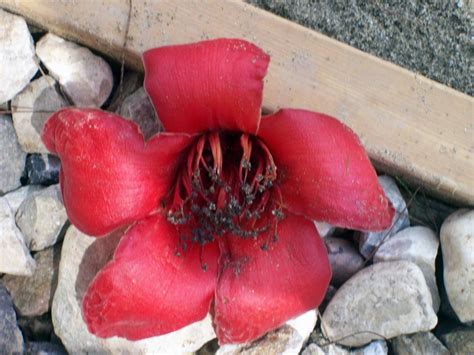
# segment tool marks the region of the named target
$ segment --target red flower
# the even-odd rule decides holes
[[[242,40],[220,39],[188,45],[163,47],[147,51],[143,56],[146,72],[145,87],[167,132],[157,134],[146,142],[136,125],[113,114],[95,109],[64,109],[57,112],[46,122],[42,137],[49,150],[62,158],[60,179],[63,198],[71,222],[86,234],[102,236],[121,226],[131,225],[122,238],[112,260],[98,274],[90,285],[83,302],[83,314],[90,331],[100,337],[119,336],[134,340],[171,332],[203,318],[210,310],[220,344],[250,341],[279,326],[287,320],[319,305],[326,291],[331,273],[325,248],[311,220],[322,220],[338,226],[366,230],[381,230],[390,225],[394,213],[377,181],[376,174],[357,138],[351,130],[335,119],[325,115],[302,110],[285,109],[261,118],[263,81],[270,58],[257,47]]]

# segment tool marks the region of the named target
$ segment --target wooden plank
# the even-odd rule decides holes
[[[273,57],[265,83],[264,107],[272,111],[282,107],[297,107],[328,113],[341,119],[358,133],[375,164],[389,173],[402,177],[444,199],[463,204],[474,204],[474,139],[473,99],[468,96],[322,35],[239,1],[208,0],[204,1],[89,0],[79,1],[37,0],[0,0],[0,6],[24,16],[31,21],[56,33],[94,48],[120,60],[122,56],[130,67],[141,69],[140,52],[160,45],[184,43],[218,37],[238,37],[248,39],[261,47]],[[123,46],[130,11],[129,33],[125,50]]]

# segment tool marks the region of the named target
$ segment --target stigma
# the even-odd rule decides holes
[[[277,185],[277,168],[270,151],[263,141],[252,135],[228,132],[210,132],[200,136],[188,149],[171,190],[163,202],[167,220],[178,228],[183,250],[191,242],[203,245],[228,234],[242,238],[256,238],[264,232],[273,231],[272,241],[276,241],[278,221],[284,218],[281,193]],[[261,249],[266,250],[267,243],[263,243]]]

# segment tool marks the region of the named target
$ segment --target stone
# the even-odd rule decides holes
[[[59,174],[61,166],[59,158],[53,155],[45,154],[28,154],[26,161],[26,183],[28,184],[41,185],[48,186],[52,184],[57,184],[59,181]]]
[[[330,344],[323,347],[321,347],[314,343],[311,343],[305,348],[301,354],[302,355],[349,355],[350,353],[349,351],[345,349],[334,344]]]
[[[15,223],[15,219],[12,211],[5,197],[0,197],[0,273],[29,276],[33,274],[36,264],[29,251],[26,245],[21,232],[17,227]]]
[[[362,232],[359,241],[359,251],[364,257],[370,259],[372,255],[378,246],[389,239],[393,235],[399,231],[409,226],[410,222],[406,204],[398,188],[394,179],[388,176],[379,176],[378,180],[390,202],[396,211],[390,227],[383,231],[375,232]]]
[[[37,265],[33,275],[29,277],[6,275],[3,279],[3,283],[11,295],[15,306],[18,312],[22,316],[38,316],[48,312],[54,291],[55,285],[57,281],[57,275],[59,260],[58,249],[55,256],[55,248],[49,248],[42,251],[37,252],[34,256]]]
[[[435,327],[437,323],[437,318],[433,309],[431,295],[421,270],[416,264],[409,261],[387,262],[377,263],[361,270],[339,288],[337,292],[328,305],[322,317],[322,329],[330,340],[346,346],[362,346],[373,340],[384,338],[389,339],[400,335],[429,330]]]
[[[194,323],[175,332],[138,341],[129,341],[123,338],[113,337],[105,339],[96,337],[88,332],[86,325],[82,318],[81,309],[82,298],[89,284],[98,271],[102,268],[111,257],[122,234],[118,233],[99,239],[90,237],[77,230],[74,226],[69,226],[63,242],[59,272],[58,285],[53,299],[52,310],[52,316],[55,332],[60,338],[69,353],[84,353],[88,352],[105,354],[126,353],[134,354],[177,353],[194,352],[215,337],[210,316],[201,321]]]
[[[351,355],[387,355],[388,353],[388,347],[386,341],[382,340],[375,340],[377,341],[373,341],[369,344],[364,347],[351,351]]]
[[[375,254],[373,260],[375,262],[406,260],[411,261],[417,264],[423,272],[427,284],[430,289],[433,301],[433,307],[436,313],[440,306],[440,297],[436,282],[435,271],[435,262],[439,246],[439,240],[435,233],[430,228],[420,226],[406,228],[392,236],[382,244]]]
[[[273,354],[295,354],[299,353],[303,345],[309,337],[316,324],[317,318],[316,310],[311,310],[289,321],[279,328],[268,333],[259,339],[248,344],[234,344],[221,346],[217,351],[215,355],[235,355],[239,354],[246,355]]]
[[[40,316],[28,317],[18,317],[18,324],[25,338],[30,339],[34,339],[38,340],[43,339],[52,339],[53,331],[53,326],[51,316],[49,312]]]
[[[469,328],[463,328],[452,331],[441,336],[441,339],[446,345],[451,354],[474,354],[474,326]]]
[[[116,89],[113,94],[110,100],[110,103],[107,108],[108,111],[118,113],[123,102],[123,100],[137,90],[138,88],[143,87],[144,79],[143,74],[135,71],[128,71],[125,67],[122,83],[119,82]]]
[[[446,219],[441,228],[441,246],[443,258],[444,270],[444,285],[451,305],[461,322],[468,323],[474,321],[474,210],[461,209],[453,213]]]
[[[332,236],[336,228],[330,224],[325,222],[315,221],[314,222],[314,223],[319,234],[322,238],[326,238],[327,237]]]
[[[26,198],[28,195],[35,191],[39,190],[40,188],[39,186],[27,185],[28,186],[23,186],[13,191],[8,193],[3,196],[7,201],[9,203],[10,207],[13,212],[13,214],[17,214],[16,213],[21,204]]]
[[[396,355],[409,355],[428,354],[445,355],[449,355],[449,352],[446,348],[432,333],[428,332],[422,332],[409,335],[403,335],[399,337],[395,338],[391,340],[391,344],[393,351]]]
[[[148,139],[153,135],[161,130],[161,124],[156,115],[154,107],[153,107],[149,98],[143,87],[141,87],[124,100],[120,107],[119,114],[123,117],[131,120],[138,124],[145,138]]]
[[[24,170],[25,166],[26,153],[22,151],[17,139],[11,118],[4,115],[0,115],[0,196],[21,186],[21,182],[20,180]]]
[[[67,214],[62,202],[59,185],[53,185],[31,193],[23,202],[20,206],[16,214],[16,222],[23,234],[28,247],[33,251],[39,251],[55,244],[59,237],[62,229],[67,219]]]
[[[55,80],[49,76],[43,76],[31,82],[19,95],[17,95],[11,102],[13,122],[19,142],[23,151],[30,153],[49,153],[41,139],[41,134],[44,124],[49,116],[60,108],[68,106],[68,104],[58,92],[55,86]]]
[[[0,353],[5,354],[23,353],[24,346],[23,341],[23,337],[21,332],[17,325],[16,314],[10,297],[7,291],[0,282]]]
[[[28,343],[27,354],[30,355],[67,355],[67,353],[64,347],[59,344],[52,343],[46,342],[38,342],[34,341]]]
[[[25,20],[21,17],[11,14],[0,9],[0,100],[0,104],[10,100],[26,86],[36,73],[38,68],[35,58],[35,50],[32,37],[29,31]]]
[[[329,261],[331,265],[332,275],[331,284],[337,286],[341,285],[364,266],[364,259],[350,241],[346,239],[330,237],[326,237],[324,240],[328,253]]]
[[[111,93],[113,86],[113,78],[112,71],[108,63],[100,57],[95,55],[88,49],[71,42],[65,40],[55,35],[48,33],[40,39],[36,46],[36,53],[48,70],[50,75],[58,80],[65,93],[76,106],[83,107],[101,107],[105,102]]]

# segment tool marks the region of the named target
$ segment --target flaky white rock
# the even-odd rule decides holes
[[[36,52],[39,57],[48,70],[50,75],[57,79],[64,91],[76,106],[84,107],[93,106],[98,107],[102,106],[109,96],[113,87],[113,77],[111,69],[108,63],[103,59],[95,55],[88,49],[63,39],[50,33],[44,35],[36,46]]]
[[[437,320],[436,314],[433,310],[431,295],[422,272],[416,264],[408,261],[378,263],[363,269],[346,282],[336,293],[328,305],[322,317],[322,328],[328,338],[340,344],[348,346],[362,346],[373,340],[384,338],[390,338],[405,334],[429,330],[435,327]]]
[[[15,219],[12,211],[7,201],[4,197],[0,197],[0,273],[29,276],[33,274],[35,267],[35,261],[31,256],[28,249],[25,244],[22,234],[15,224]]]
[[[81,302],[88,285],[97,272],[101,269],[110,258],[118,241],[119,235],[98,239],[85,235],[72,226],[67,231],[63,244],[57,289],[54,296],[52,308],[52,318],[55,331],[62,341],[69,353],[132,354],[177,354],[193,352],[199,349],[207,342],[215,337],[211,321],[209,316],[203,320],[192,324],[175,332],[164,335],[137,341],[129,341],[123,338],[114,337],[105,339],[99,338],[89,333],[81,313]]]
[[[433,309],[437,312],[440,305],[440,298],[436,282],[435,273],[435,262],[439,246],[439,240],[435,233],[427,227],[419,226],[409,227],[399,232],[392,236],[381,245],[374,256],[374,262],[405,260],[411,261],[417,264],[424,274],[427,284],[431,291],[433,302]]]
[[[47,76],[43,76],[31,82],[20,94],[13,99],[11,104],[13,113],[12,116],[15,129],[20,145],[25,152],[32,153],[46,153],[48,152],[41,139],[41,134],[44,124],[49,116],[58,109],[62,107],[68,106],[68,104],[56,90],[54,78]]]
[[[443,256],[444,270],[444,282],[449,301],[452,307],[461,321],[466,323],[474,321],[474,210],[461,209],[455,212],[446,219],[441,228],[441,247]]]
[[[35,58],[35,50],[32,38],[25,21],[22,17],[11,14],[0,9],[0,104],[10,100],[28,84],[32,77],[36,74],[38,67]]]

